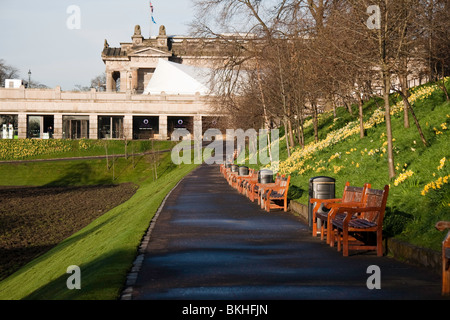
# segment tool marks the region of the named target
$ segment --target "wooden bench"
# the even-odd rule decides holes
[[[238,191],[242,194],[246,196],[247,196],[247,188],[250,181],[257,179],[257,171],[254,169],[249,169],[249,175],[239,177],[238,187]]]
[[[264,209],[264,205],[263,196],[270,188],[274,188],[278,186],[279,186],[280,180],[282,176],[278,173],[275,178],[273,183],[256,183],[256,189],[255,194],[257,194],[258,203],[262,209]]]
[[[387,185],[381,190],[367,188],[364,193],[363,198],[363,207],[348,207],[340,206],[335,214],[345,213],[342,219],[331,219],[332,227],[336,230],[338,246],[338,251],[341,251],[341,240],[343,248],[343,256],[348,256],[350,249],[357,250],[376,250],[377,256],[383,256],[382,237],[382,230],[386,204],[389,192],[389,186]],[[375,233],[375,245],[368,244],[369,241],[368,236]],[[334,232],[330,231],[331,241],[334,245]],[[356,240],[363,243],[358,243],[354,245],[349,244],[351,240]],[[351,235],[355,238],[350,238]]]
[[[328,228],[331,224],[331,220],[336,217],[337,209],[341,206],[362,206],[362,201],[365,189],[370,188],[371,184],[366,184],[362,187],[350,186],[350,182],[346,182],[342,198],[326,199],[310,199],[310,203],[314,204],[312,215],[312,220],[313,224],[312,229],[312,235],[315,237],[318,233],[317,227],[319,218],[321,221],[321,239],[324,240],[326,233],[326,242],[330,245],[331,233],[332,228]],[[328,212],[320,211],[321,207],[329,210]]]
[[[450,229],[442,243],[442,295],[450,295]],[[439,221],[435,226],[437,230],[442,231],[450,228],[450,221]]]
[[[233,166],[232,168],[228,169],[227,176],[227,180],[230,186],[234,186],[236,180],[237,174],[238,176],[238,171],[232,171]]]
[[[255,175],[251,178],[247,180],[246,189],[246,194],[250,201],[254,202],[258,194],[258,189],[257,185],[258,181],[258,173],[259,172],[255,171]]]
[[[287,213],[288,199],[287,199],[290,180],[290,176],[286,177],[282,176],[278,178],[278,182],[276,186],[267,188],[265,193],[262,195],[263,207],[268,213],[272,209],[282,209]]]
[[[275,179],[275,183],[263,184],[259,183],[258,180],[258,171],[256,171],[256,176],[248,181],[247,188],[247,197],[253,202],[257,199],[259,205],[261,205],[261,192],[266,188],[271,186],[275,186],[278,177],[278,173]]]

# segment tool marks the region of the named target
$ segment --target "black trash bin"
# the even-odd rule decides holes
[[[240,166],[239,169],[239,176],[245,176],[249,175],[249,168],[245,166]]]
[[[313,218],[312,214],[314,206],[314,204],[311,204],[309,200],[314,198],[315,199],[331,199],[335,198],[335,179],[330,177],[322,176],[314,177],[309,180],[309,188],[308,211],[308,216],[309,228],[312,229],[313,223]],[[325,212],[329,211],[329,210],[320,206],[319,211]]]
[[[258,171],[258,182],[264,184],[272,183],[274,182],[273,177],[273,171],[268,169],[263,169]]]

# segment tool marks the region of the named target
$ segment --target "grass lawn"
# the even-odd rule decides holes
[[[160,156],[158,163],[158,177],[156,181],[151,166],[144,158],[133,167],[130,159],[118,159],[115,168],[117,176],[113,181],[111,169],[106,169],[106,160],[82,161],[67,161],[13,165],[0,165],[0,174],[3,178],[2,184],[7,182],[11,185],[27,184],[36,185],[76,185],[106,183],[133,182],[139,185],[139,189],[129,200],[109,211],[41,256],[37,258],[7,278],[0,282],[0,299],[6,300],[25,299],[95,299],[106,300],[117,299],[136,255],[139,244],[148,227],[151,220],[167,193],[187,174],[198,166],[194,164],[176,166],[171,162],[170,153]],[[70,274],[65,272],[70,265],[79,265],[81,272],[81,290],[69,290],[65,284]],[[44,176],[38,172],[45,172]]]

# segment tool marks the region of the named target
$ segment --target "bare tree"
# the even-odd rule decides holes
[[[5,80],[8,79],[13,79],[18,78],[20,77],[18,69],[14,67],[9,65],[2,59],[0,59],[0,86],[4,86]]]

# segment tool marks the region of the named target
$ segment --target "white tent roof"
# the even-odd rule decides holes
[[[143,93],[144,94],[159,94],[164,91],[167,94],[190,94],[194,95],[198,92],[201,95],[205,95],[209,94],[208,84],[210,75],[210,69],[197,67],[171,62],[160,58],[154,73]]]

